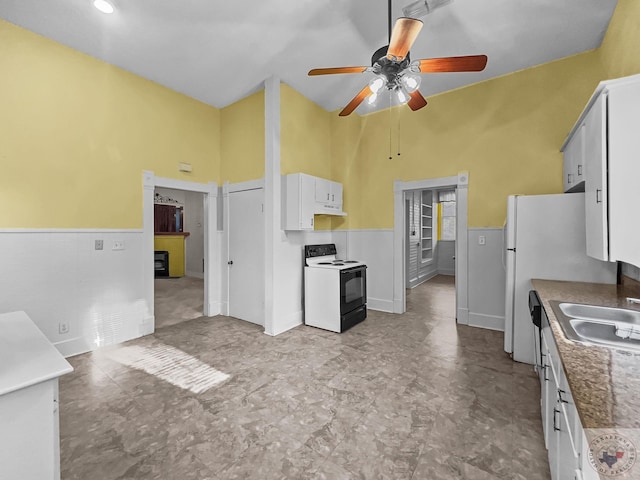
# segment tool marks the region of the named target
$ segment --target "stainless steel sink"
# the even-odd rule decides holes
[[[552,301],[550,303],[565,335],[568,339],[583,343],[633,351],[640,351],[640,312],[626,309]]]

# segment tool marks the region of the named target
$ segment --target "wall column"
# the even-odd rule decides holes
[[[277,321],[277,289],[282,287],[275,282],[277,275],[276,270],[278,266],[276,261],[278,246],[280,242],[281,208],[280,141],[280,78],[272,76],[265,81],[265,206],[264,210],[265,244],[265,263],[264,267],[265,277],[265,315],[264,322],[265,334],[274,335],[278,334]]]

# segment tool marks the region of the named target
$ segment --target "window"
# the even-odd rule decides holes
[[[443,191],[438,193],[439,209],[439,240],[448,241],[456,241],[456,193],[454,189],[450,191]]]

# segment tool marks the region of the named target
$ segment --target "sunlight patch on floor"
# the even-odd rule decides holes
[[[145,346],[137,346],[133,345],[120,348],[108,353],[109,358],[122,364],[155,376],[180,388],[199,394],[228,379],[229,375],[215,369],[192,356],[176,348],[167,345]]]

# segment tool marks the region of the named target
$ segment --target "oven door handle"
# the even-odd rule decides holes
[[[340,274],[344,274],[356,272],[361,271],[363,271],[367,269],[367,266],[365,265],[360,265],[362,266],[357,266],[345,269],[340,270]]]

